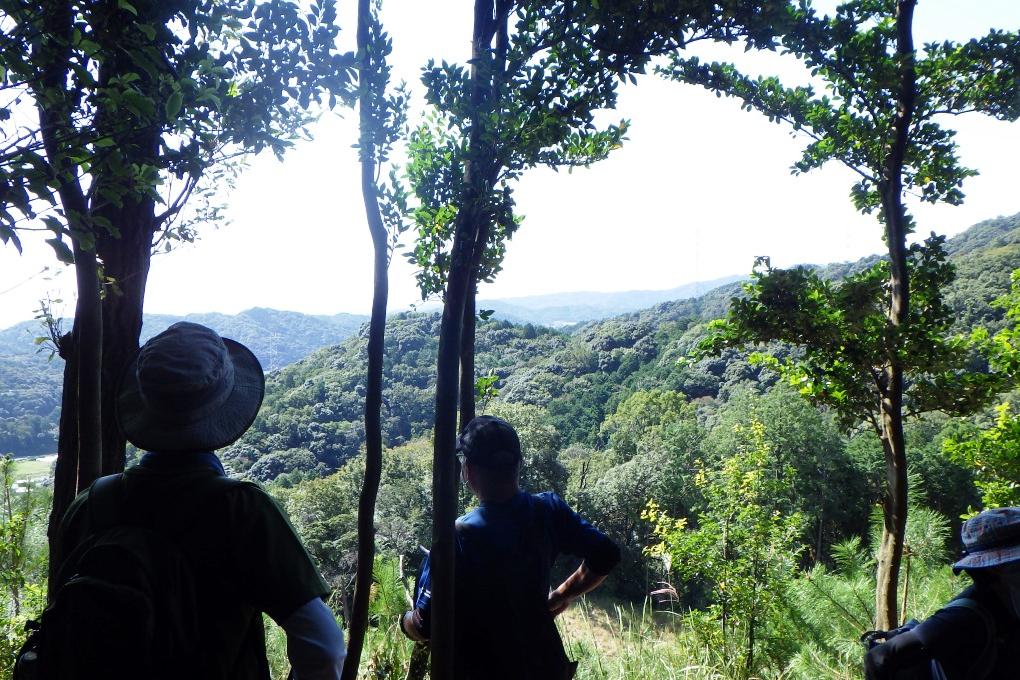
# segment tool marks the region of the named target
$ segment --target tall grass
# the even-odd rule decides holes
[[[659,611],[648,601],[642,606],[615,603],[607,597],[583,598],[557,620],[568,655],[579,662],[576,680],[855,680],[861,677],[863,652],[859,637],[872,621],[874,581],[870,565],[858,555],[852,563],[828,569],[818,566],[794,581],[784,619],[768,631],[773,649],[786,650],[782,656],[772,655],[749,677],[737,653],[724,649],[718,621],[703,611]],[[368,634],[359,679],[405,678],[414,645],[398,631],[397,616],[408,606],[394,565],[376,564],[377,589],[373,593],[372,625]],[[913,566],[908,617],[924,618],[967,585],[966,577],[955,577],[948,567]],[[283,680],[288,676],[283,632],[270,623],[267,639],[274,679]]]

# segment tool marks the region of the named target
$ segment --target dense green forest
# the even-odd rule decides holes
[[[583,680],[684,679],[693,680],[848,680],[862,673],[861,633],[930,615],[970,580],[951,571],[962,520],[984,509],[1020,505],[1020,214],[988,220],[947,241],[922,205],[959,206],[978,167],[965,167],[954,121],[964,114],[1014,125],[1020,118],[1020,37],[1011,26],[951,40],[946,10],[914,35],[917,0],[846,0],[826,9],[791,0],[646,1],[480,0],[430,11],[415,31],[430,40],[420,63],[400,63],[409,36],[389,33],[383,1],[361,0],[341,12],[334,0],[239,0],[79,2],[0,0],[0,245],[19,254],[32,242],[73,272],[75,311],[66,324],[43,302],[37,320],[0,331],[0,679],[9,676],[17,650],[47,603],[60,602],[71,553],[60,525],[77,494],[135,462],[124,405],[136,398],[183,432],[226,416],[226,398],[255,394],[256,380],[236,383],[229,359],[178,382],[153,369],[158,392],[195,388],[195,399],[131,396],[122,381],[144,341],[180,317],[145,316],[153,256],[196,242],[207,227],[225,223],[235,181],[258,153],[282,160],[302,141],[324,146],[322,119],[343,120],[354,134],[317,172],[330,188],[282,197],[290,214],[280,221],[256,214],[263,256],[247,256],[234,240],[228,255],[288,296],[322,292],[291,287],[283,264],[313,268],[311,254],[334,256],[357,240],[298,237],[297,221],[347,226],[357,206],[337,185],[358,189],[371,247],[360,292],[371,290],[371,316],[311,316],[256,307],[237,315],[195,314],[187,316],[251,347],[265,368],[268,392],[250,429],[180,450],[232,444],[217,452],[231,475],[259,482],[278,500],[332,588],[328,605],[346,632],[348,654],[341,678],[453,679],[458,627],[473,622],[458,604],[456,517],[477,501],[459,481],[460,433],[480,413],[504,417],[521,435],[524,490],[554,490],[618,544],[623,559],[603,585],[557,617],[559,590],[546,603]],[[719,98],[793,134],[793,176],[839,165],[851,210],[870,218],[885,250],[855,262],[776,267],[767,255],[746,263],[748,274],[662,291],[555,293],[488,303],[481,295],[511,261],[505,258],[532,205],[521,189],[525,176],[587,168],[620,157],[643,116],[623,115],[621,92],[649,81]],[[737,231],[717,204],[732,200],[770,212],[769,239],[793,220],[849,223],[834,210],[787,211],[810,188],[738,195],[727,173],[758,150],[760,138],[724,149],[736,126],[695,125],[693,98],[672,110],[669,134],[690,147],[644,165],[606,191],[561,205],[593,207],[603,198],[627,208],[653,178],[671,180],[656,191],[708,204],[708,228]],[[404,639],[397,626],[424,551],[430,555],[431,627],[427,650]],[[634,222],[634,214],[561,218],[565,234],[613,249]],[[421,311],[390,313],[390,269],[395,256],[410,264]],[[668,163],[700,171],[708,155],[724,157],[727,169],[703,174],[727,192],[705,201]],[[286,636],[265,618],[272,677],[289,677]],[[594,269],[623,262],[612,250],[597,265],[540,233],[541,248]],[[666,229],[688,213],[665,201],[639,220]],[[230,287],[229,278],[195,268],[198,295]],[[460,26],[458,57],[440,50],[453,37],[430,21]],[[699,255],[697,224],[684,224],[684,247]],[[351,289],[329,278],[330,306]],[[406,67],[416,69],[417,83],[397,84]],[[296,202],[314,204],[316,218],[298,214]],[[518,271],[540,270],[534,250]],[[555,564],[553,579],[578,565]],[[346,271],[336,258],[322,270]]]
[[[708,415],[742,387],[768,388],[778,376],[748,363],[745,353],[733,351],[689,364],[680,362],[705,335],[704,322],[724,316],[729,298],[740,290],[735,282],[695,298],[665,303],[641,311],[585,325],[569,332],[490,319],[477,325],[478,374],[496,376],[494,402],[538,406],[558,433],[562,444],[602,448],[608,443],[601,424],[623,399],[637,390],[662,389],[680,392]],[[268,377],[266,404],[251,431],[223,455],[234,471],[249,474],[260,481],[271,481],[284,474],[289,479],[326,474],[357,454],[363,441],[362,404],[366,336],[360,334],[337,346],[324,349]],[[990,307],[991,301],[1009,291],[1009,272],[1020,265],[1020,215],[984,221],[946,243],[958,276],[946,291],[946,298],[953,310],[957,332],[964,333],[979,325],[996,331],[1003,325],[1004,311]],[[439,318],[437,314],[401,314],[389,319],[386,340],[384,435],[391,447],[428,432],[433,419],[436,354]],[[855,262],[820,266],[821,276],[835,280],[874,263],[875,257]]]
[[[524,487],[534,490],[554,489],[615,539],[624,548],[624,562],[609,581],[610,601],[636,604],[667,582],[681,600],[658,605],[668,610],[680,604],[711,606],[712,596],[689,572],[686,589],[656,547],[663,524],[655,518],[695,518],[707,501],[700,479],[736,451],[753,449],[752,428],[761,426],[759,445],[769,452],[765,464],[786,470],[786,483],[770,501],[784,516],[798,518],[787,548],[793,565],[808,568],[836,604],[818,603],[819,587],[791,581],[802,597],[785,616],[798,616],[820,643],[818,649],[766,647],[774,662],[808,668],[794,677],[817,677],[819,657],[836,667],[855,663],[858,651],[825,642],[830,621],[818,613],[826,606],[858,606],[867,591],[869,517],[882,492],[882,453],[877,437],[866,431],[843,432],[828,411],[810,405],[775,373],[749,362],[747,352],[727,351],[722,356],[688,360],[711,320],[724,316],[731,296],[742,294],[736,282],[691,299],[671,302],[565,331],[489,318],[477,327],[477,371],[488,380],[479,408],[506,417],[519,428],[525,449]],[[341,613],[348,607],[355,568],[357,498],[364,476],[362,411],[366,335],[364,330],[269,374],[266,400],[253,429],[221,455],[231,471],[266,483],[283,502],[338,594]],[[387,446],[376,516],[380,560],[395,559],[412,570],[431,531],[431,445],[428,437],[433,415],[438,314],[406,313],[391,317],[387,325],[383,430]],[[972,469],[947,455],[944,440],[992,419],[991,411],[961,420],[935,414],[910,422],[907,431],[916,522],[910,544],[919,561],[915,586],[943,595],[960,586],[938,569],[954,544],[960,517],[982,502]],[[1020,267],[1020,214],[981,222],[946,243],[957,276],[945,291],[961,334],[981,326],[993,332],[1006,327],[1004,309],[991,303],[1009,291],[1009,272]],[[674,645],[658,653],[667,659],[678,644],[707,645],[705,637],[687,638],[655,618],[631,612],[625,628],[597,622],[604,600],[587,613],[605,635],[617,635],[619,645],[635,644],[634,629]],[[271,331],[281,338],[276,350],[292,357],[343,329],[303,315],[271,313],[282,322]],[[59,376],[41,380],[40,361],[24,355],[20,395],[38,394],[39,419],[25,417],[33,402],[19,396],[21,410],[5,423],[47,423],[48,409],[56,408]],[[264,321],[241,320],[232,330],[259,329],[245,338],[265,358],[268,311],[254,310]],[[877,258],[816,267],[821,276],[835,280],[873,264]],[[375,653],[407,654],[389,640],[374,640]],[[596,655],[584,633],[576,631],[577,654]],[[865,621],[870,614],[866,607],[854,615]],[[917,605],[933,606],[935,594]],[[171,320],[153,318],[153,327]],[[52,438],[52,422],[42,432]]]
[[[59,417],[63,362],[53,355],[51,342],[36,342],[49,334],[41,320],[22,323],[0,331],[0,453],[21,457],[55,452]],[[255,308],[233,315],[211,313],[182,316],[146,315],[141,337],[144,341],[177,321],[186,320],[207,325],[227,337],[236,339],[252,349],[268,373],[300,359],[317,349],[340,342],[357,331],[366,319],[362,316],[342,313],[330,316],[313,316],[291,312]]]

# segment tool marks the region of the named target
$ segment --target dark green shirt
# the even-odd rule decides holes
[[[270,677],[261,612],[265,612],[280,624],[300,606],[317,597],[327,597],[329,590],[279,505],[262,489],[253,483],[239,483],[225,487],[215,483],[219,472],[196,458],[195,462],[168,466],[138,465],[124,472],[125,500],[130,521],[176,537],[177,544],[190,558],[195,567],[202,627],[201,636],[206,679],[261,679]],[[90,533],[87,489],[70,506],[61,525],[63,554],[67,555]]]

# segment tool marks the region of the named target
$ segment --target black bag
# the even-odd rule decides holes
[[[986,647],[973,656],[975,663],[968,677],[977,678],[984,678],[995,665],[996,661],[998,640],[994,618],[979,601],[966,597],[960,597],[948,603],[946,607],[963,607],[976,612],[983,621],[988,633]],[[940,662],[926,654],[908,667],[899,669],[895,675],[895,680],[949,680]],[[899,635],[912,630],[921,623],[912,619],[900,627],[889,631],[868,631],[861,636],[861,640],[869,650],[886,643]]]
[[[88,507],[91,532],[61,565],[56,593],[39,619],[28,624],[30,634],[18,656],[13,675],[13,680],[51,680],[165,678],[201,677],[198,652],[201,640],[195,568],[171,536],[131,522],[125,507],[125,486],[121,474],[101,478],[91,486]],[[242,483],[225,477],[211,477],[210,488],[232,487]]]

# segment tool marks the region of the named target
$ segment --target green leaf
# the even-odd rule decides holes
[[[59,238],[50,238],[45,241],[54,249],[57,259],[62,262],[68,264],[74,264],[74,257],[70,248]]]
[[[119,8],[129,12],[133,15],[137,17],[138,13],[135,7],[130,3],[126,0],[118,0],[118,6]]]
[[[172,121],[176,119],[181,109],[183,101],[183,95],[181,91],[177,90],[170,95],[165,104],[165,113],[167,121]]]

